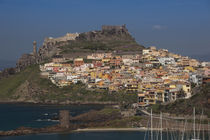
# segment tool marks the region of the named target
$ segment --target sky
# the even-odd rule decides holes
[[[41,46],[45,37],[57,37],[65,35],[68,32],[85,32],[93,30],[100,30],[101,25],[119,25],[126,24],[129,31],[131,33],[138,43],[144,45],[145,47],[154,46],[167,49],[172,52],[189,56],[204,56],[209,57],[210,51],[210,0],[0,0],[0,61],[15,61],[24,53],[28,53],[32,52],[32,41],[37,41],[39,46]]]

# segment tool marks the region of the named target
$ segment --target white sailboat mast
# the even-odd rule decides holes
[[[161,130],[160,128],[161,136],[161,140],[162,140],[162,112],[160,112],[160,120]]]
[[[152,108],[151,110],[151,140],[153,140],[153,128],[152,130],[153,125],[152,122],[153,124],[152,119]]]
[[[194,122],[193,126],[194,130],[194,140],[196,138],[195,127],[195,106],[193,110],[194,118]]]

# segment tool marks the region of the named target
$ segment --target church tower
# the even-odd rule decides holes
[[[35,40],[33,43],[33,55],[36,59],[37,55],[37,42]]]

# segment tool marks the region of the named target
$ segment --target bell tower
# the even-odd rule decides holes
[[[37,42],[35,40],[33,43],[33,55],[36,59],[37,55]]]

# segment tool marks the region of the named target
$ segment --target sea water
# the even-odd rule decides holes
[[[97,105],[69,105],[65,106],[47,105],[42,105],[22,104],[0,104],[0,130],[8,130],[15,129],[21,126],[30,127],[43,127],[59,123],[50,119],[54,116],[56,116],[61,109],[65,109],[69,110],[71,115],[74,116],[88,111],[93,109],[96,110],[103,108],[103,106]],[[141,140],[145,139],[148,140],[152,137],[149,131],[146,132],[142,131],[114,131],[110,132],[109,130],[105,132],[74,132],[70,133],[52,134],[38,134],[34,135],[16,136],[0,137],[0,140]],[[163,133],[163,140],[177,139],[181,137],[180,133],[173,132]],[[154,132],[153,135],[153,140],[156,140],[158,134],[158,139],[160,139],[160,133]],[[184,136],[188,136],[188,139],[193,136],[190,133]],[[209,138],[207,132],[204,139],[208,140]]]
[[[51,119],[57,116],[58,116],[59,110],[65,109],[70,111],[70,116],[75,116],[79,114],[84,113],[90,110],[97,110],[103,108],[103,106],[101,105],[67,105],[63,106],[57,105],[48,105],[20,104],[0,104],[0,131],[3,130],[10,130],[15,129],[22,126],[27,127],[32,127],[39,128],[51,125],[55,125],[59,122]]]
[[[42,134],[32,135],[18,136],[0,137],[0,140],[144,140],[145,137],[145,140],[151,140],[151,137],[147,135],[145,136],[145,132],[141,131],[122,131],[107,132],[109,131],[105,132],[75,132],[64,134]],[[165,132],[163,135],[163,140],[181,140],[181,137],[178,138],[176,135],[172,134],[167,135]],[[160,140],[160,134],[158,138],[157,138],[155,133],[154,132],[153,139],[154,140]],[[186,138],[186,135],[184,139],[185,140],[191,140],[192,136],[190,139],[190,137]],[[209,140],[207,134],[204,139],[205,140]]]

